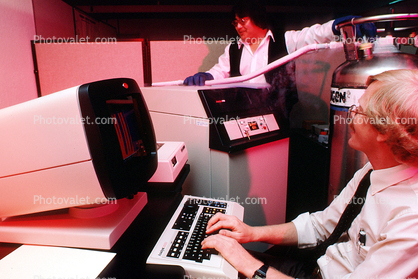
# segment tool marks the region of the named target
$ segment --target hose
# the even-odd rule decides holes
[[[264,67],[257,70],[249,74],[241,76],[222,79],[214,80],[207,80],[204,86],[219,85],[244,82],[266,73],[282,65],[287,63],[292,60],[295,59],[304,54],[315,50],[326,49],[337,49],[343,47],[343,43],[339,42],[330,42],[332,43],[320,44],[313,44],[305,46],[299,49],[294,52],[283,57],[278,59]],[[160,82],[152,83],[152,86],[166,86],[183,85],[183,80],[178,80],[176,81]]]

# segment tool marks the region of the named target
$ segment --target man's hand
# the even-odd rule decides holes
[[[234,239],[240,243],[246,243],[254,241],[253,236],[253,228],[247,225],[237,218],[237,217],[220,213],[217,213],[208,221],[206,233],[209,234],[219,231],[219,234],[225,236],[230,237]]]
[[[208,237],[202,241],[202,249],[215,248],[231,265],[241,273],[245,275],[247,278],[251,278],[255,271],[264,264],[250,255],[248,251],[243,248],[235,239],[219,234],[215,234]]]
[[[220,234],[215,234],[210,236],[203,240],[201,244],[203,249],[207,249],[212,248],[217,250],[223,257],[226,260],[240,273],[248,278],[252,278],[256,270],[260,268],[264,263],[255,258],[244,248],[239,244],[237,240]],[[272,267],[269,267],[267,274],[267,278],[284,279],[290,279],[292,278],[278,271]]]

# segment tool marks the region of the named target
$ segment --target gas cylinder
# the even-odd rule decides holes
[[[345,186],[353,176],[355,172],[359,169],[367,162],[367,158],[364,153],[355,150],[348,146],[348,140],[350,136],[349,126],[347,122],[347,118],[348,110],[352,105],[357,104],[359,99],[365,91],[368,77],[388,70],[401,69],[414,69],[418,68],[418,55],[403,53],[394,45],[395,38],[391,36],[381,37],[375,39],[371,41],[360,43],[355,37],[353,25],[369,22],[395,20],[405,20],[409,18],[418,18],[418,14],[397,15],[391,14],[387,15],[365,18],[357,18],[349,22],[341,23],[339,27],[343,36],[344,49],[346,61],[336,68],[333,74],[331,86],[330,115],[330,168],[328,201],[331,202],[334,198]]]

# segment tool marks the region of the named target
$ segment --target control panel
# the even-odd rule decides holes
[[[283,108],[275,91],[271,91],[269,87],[252,88],[246,87],[232,87],[230,88],[215,88],[200,90],[198,92],[207,116],[209,120],[209,148],[230,153],[237,152],[249,148],[281,139],[288,136],[289,127],[288,120],[284,114]]]
[[[232,120],[225,122],[224,125],[230,140],[233,140],[247,137],[249,140],[252,136],[260,134],[267,133],[272,131],[279,130],[279,126],[273,114],[269,114],[267,115],[263,115],[245,118]]]

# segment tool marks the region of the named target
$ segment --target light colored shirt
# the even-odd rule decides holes
[[[332,31],[332,20],[322,25],[316,24],[310,27],[307,27],[299,31],[287,31],[284,37],[288,53],[291,53],[304,46],[314,43],[327,43],[332,41],[335,37]],[[253,53],[249,45],[241,40],[238,41],[238,48],[244,47],[240,61],[240,71],[241,75],[246,75],[266,66],[268,63],[268,49],[270,40],[276,41],[272,33],[269,29],[268,31],[255,52]],[[228,44],[224,52],[218,59],[218,63],[211,68],[208,72],[213,76],[215,80],[227,78],[230,76],[230,63],[229,50],[232,44]],[[250,83],[267,83],[263,74],[248,81]],[[279,40],[284,38],[275,38]]]
[[[320,25],[321,24],[316,24],[309,27],[306,27],[301,30],[297,31],[292,30],[285,33],[285,37],[286,47],[289,54],[307,45],[315,44],[328,43],[336,40],[338,36],[335,36],[332,31],[332,27],[334,20],[331,20],[324,24]]]
[[[371,185],[361,212],[354,220],[348,232],[348,241],[340,242],[328,247],[325,255],[319,258],[318,262],[323,278],[328,279],[354,278],[367,279],[396,279],[407,278],[418,270],[418,168],[402,165],[380,170],[374,170],[371,174]],[[293,222],[297,229],[299,247],[303,248],[315,246],[318,241],[323,241],[331,234],[344,210],[356,191],[358,185],[363,177],[372,166],[368,163],[357,172],[338,197],[323,211],[310,214],[306,213],[299,215]],[[364,246],[359,244],[358,238],[360,230],[364,230],[366,234],[366,241]],[[355,200],[352,202],[364,202],[363,200]]]
[[[270,40],[275,40],[272,33],[269,29],[265,36],[261,41],[259,46],[253,54],[249,44],[239,39],[238,45],[239,49],[243,47],[240,66],[240,71],[241,75],[249,74],[263,67],[267,66],[268,62],[268,49]],[[207,72],[211,73],[215,80],[218,79],[223,79],[229,77],[230,69],[230,63],[229,50],[232,44],[229,44],[226,48],[224,53],[219,59],[218,63]],[[261,75],[248,81],[250,83],[266,83],[264,75]]]

